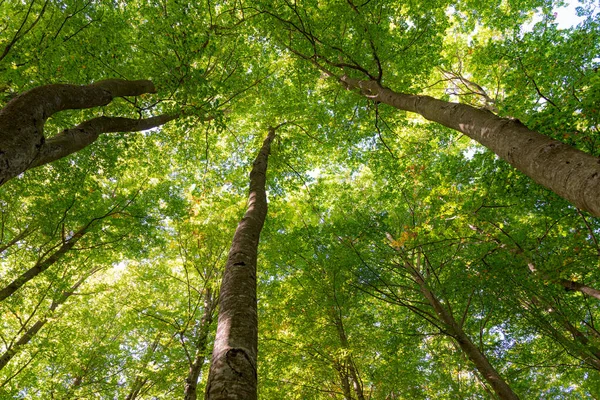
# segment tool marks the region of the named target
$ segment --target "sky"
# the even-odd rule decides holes
[[[580,4],[576,1],[570,1],[567,7],[562,7],[556,10],[556,18],[555,22],[557,23],[559,28],[566,29],[576,25],[584,19],[576,16],[576,7]]]
[[[575,0],[570,1],[565,1],[568,3],[567,7],[561,7],[556,10],[556,17],[555,21],[560,29],[567,29],[574,26],[583,21],[584,17],[578,17],[576,13],[576,8],[581,4]]]

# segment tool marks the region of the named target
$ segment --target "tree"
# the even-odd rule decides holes
[[[257,303],[256,291],[257,257],[260,234],[267,214],[266,181],[267,164],[272,142],[278,127],[271,127],[255,160],[250,175],[250,185],[247,210],[236,230],[221,283],[217,331],[206,392],[206,399],[251,398],[256,398],[258,334]]]
[[[589,2],[580,5],[581,24],[564,30],[553,19],[564,11],[557,2],[536,0],[438,1],[235,1],[191,3],[178,1],[0,0],[0,104],[6,127],[16,128],[7,111],[21,103],[25,119],[35,114],[26,97],[59,89],[92,94],[93,108],[64,109],[43,120],[43,132],[26,125],[38,142],[26,140],[4,155],[33,157],[3,183],[0,192],[0,288],[11,288],[0,304],[0,353],[10,358],[0,371],[0,398],[97,398],[108,399],[195,398],[224,388],[268,399],[441,399],[506,397],[535,398],[598,398],[599,305],[599,221],[588,204],[570,204],[462,133],[477,137],[482,129],[461,127],[457,115],[498,126],[500,131],[533,137],[576,154],[598,157],[598,16]],[[259,203],[270,208],[266,222],[238,217],[248,211],[247,175],[267,121],[288,121],[269,142],[275,156],[269,159],[268,175],[251,175],[261,181]],[[255,222],[248,260],[237,260],[235,226],[243,227]],[[96,87],[109,82],[138,87],[118,98]],[[241,377],[222,360],[223,353],[246,363]],[[241,344],[222,322],[233,315],[232,326],[247,329]],[[34,147],[43,139],[58,149],[47,157]],[[499,154],[516,144],[495,140],[488,146]],[[231,270],[245,273],[245,285],[231,284]],[[96,129],[84,142],[75,141],[79,129]],[[541,174],[554,186],[553,165]],[[531,155],[519,151],[522,163],[527,170]],[[71,286],[98,268],[75,292]],[[221,293],[219,278],[226,263],[228,267]],[[218,330],[213,322],[217,310],[221,313]],[[234,311],[243,300],[245,314]]]
[[[256,382],[257,374],[256,363],[258,351],[258,321],[256,297],[256,267],[260,234],[267,215],[267,195],[265,189],[267,177],[267,164],[272,143],[278,126],[269,128],[269,132],[253,164],[250,174],[250,188],[248,198],[248,208],[235,232],[223,274],[219,299],[219,320],[206,392],[206,399],[256,398]]]
[[[365,15],[371,11],[363,5],[362,10],[350,1],[345,11],[336,6],[328,13],[322,13],[316,18],[312,18],[308,10],[303,10],[284,2],[264,11],[281,25],[281,31],[286,32],[280,40],[292,53],[316,66],[323,73],[339,82],[349,90],[355,91],[372,101],[389,105],[397,109],[419,114],[428,120],[433,121],[460,132],[483,145],[538,183],[548,188],[581,209],[587,211],[596,216],[600,216],[600,164],[598,158],[527,128],[517,119],[501,118],[486,110],[478,109],[468,105],[440,100],[427,96],[398,92],[383,85],[384,74],[388,75],[387,68],[391,62],[389,58],[382,62],[381,52],[386,50],[384,40],[374,38],[371,32],[375,30],[391,31],[394,20],[393,9],[381,10],[377,24],[371,24]],[[323,23],[334,16],[351,22],[354,31],[361,32],[348,41],[347,36],[323,27]],[[354,49],[358,52],[369,51],[371,58],[365,66],[360,61],[365,55],[355,54]],[[370,71],[366,65],[375,65],[376,72]],[[341,29],[350,29],[346,24]]]
[[[114,79],[101,81],[87,86],[61,85],[47,85],[32,89],[11,100],[0,112],[0,149],[2,168],[0,172],[0,185],[28,169],[49,163],[81,149],[96,141],[100,134],[112,132],[134,132],[154,128],[176,118],[175,116],[167,115],[138,120],[126,118],[98,117],[87,121],[74,128],[66,130],[48,139],[44,135],[44,125],[47,119],[57,112],[64,110],[88,108],[107,105],[116,97],[135,96],[156,92],[151,81],[129,81]]]

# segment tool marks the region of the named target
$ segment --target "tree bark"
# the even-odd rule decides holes
[[[422,293],[434,310],[440,319],[447,327],[451,334],[465,354],[466,354],[493,389],[500,399],[513,400],[518,400],[519,398],[490,363],[482,352],[472,341],[457,322],[451,314],[441,303],[433,293],[427,286],[423,278],[417,271],[410,267],[407,267],[418,284]]]
[[[184,400],[197,400],[197,388],[198,378],[204,364],[208,334],[213,320],[213,315],[215,307],[215,303],[213,298],[213,294],[210,288],[206,288],[204,296],[204,309],[200,324],[198,331],[199,335],[196,342],[195,356],[189,368],[185,383],[184,396]]]
[[[514,252],[520,256],[526,261],[528,269],[535,277],[543,279],[562,286],[566,291],[578,291],[583,294],[600,299],[600,290],[598,290],[585,284],[570,280],[561,278],[553,278],[550,274],[544,273],[538,270],[520,245],[518,243],[513,249]],[[473,225],[469,225],[470,229],[484,235],[486,234],[484,230],[479,227]],[[504,246],[502,242],[499,238],[495,237],[492,240],[500,246]]]
[[[353,400],[352,393],[350,387],[349,375],[347,370],[343,364],[335,362],[334,367],[337,371],[339,375],[340,379],[340,386],[343,392],[344,400]]]
[[[149,379],[143,372],[148,365],[153,355],[156,351],[160,343],[161,334],[159,333],[155,339],[152,344],[147,350],[144,355],[142,360],[142,365],[140,373],[136,376],[131,387],[130,391],[125,399],[126,400],[136,400],[142,391]]]
[[[600,159],[529,129],[517,120],[501,118],[488,111],[478,109],[468,105],[438,100],[428,96],[414,95],[399,93],[382,86],[376,80],[358,80],[344,75],[339,79],[349,90],[357,90],[365,97],[391,106],[401,110],[417,113],[425,118],[460,132],[483,145],[523,173],[579,208],[588,212],[600,218]]]
[[[600,349],[582,332],[574,325],[569,320],[561,311],[557,303],[548,299],[543,299],[533,295],[530,300],[530,307],[535,307],[542,315],[546,314],[560,325],[565,330],[561,331],[548,321],[542,321],[543,324],[542,329],[547,331],[551,337],[559,343],[571,355],[581,360],[590,367],[600,371]],[[572,339],[569,339],[565,332],[568,332]]]
[[[4,252],[15,244],[19,241],[22,240],[31,234],[34,230],[35,229],[29,227],[24,230],[18,234],[5,244],[4,245],[0,245],[0,254]]]
[[[247,211],[237,227],[227,261],[221,285],[217,331],[207,385],[206,400],[234,399],[255,400],[257,396],[257,365],[258,327],[256,285],[257,253],[260,234],[267,214],[267,203],[265,186],[267,165],[271,142],[275,136],[275,128],[269,128],[269,132],[255,161],[250,176],[250,187]]]
[[[116,97],[133,96],[156,92],[152,82],[147,80],[130,81],[119,79],[108,79],[89,85],[82,86],[63,84],[56,84],[41,86],[22,93],[7,104],[0,112],[0,185],[30,168],[58,159],[81,149],[96,140],[101,133],[125,131],[127,132],[143,130],[161,125],[177,117],[175,116],[162,116],[139,120],[103,117],[90,120],[46,140],[43,130],[47,118],[60,111],[70,109],[83,109],[107,105]]]
[[[125,399],[126,400],[136,400],[141,391],[149,379],[146,377],[137,376],[134,381],[134,382],[130,391]]]
[[[96,141],[101,134],[115,132],[137,132],[157,127],[177,118],[177,115],[162,115],[145,119],[134,119],[115,117],[100,117],[89,120],[81,124],[74,128],[65,130],[45,141],[44,145],[40,149],[38,154],[31,164],[29,169],[46,164],[67,156],[84,148]]]
[[[578,291],[582,293],[590,296],[600,300],[600,292],[599,290],[583,284],[578,282],[565,279],[561,279],[557,282],[567,290],[574,291]]]
[[[69,252],[82,237],[87,233],[94,223],[101,221],[108,217],[117,213],[117,205],[103,215],[92,219],[67,239],[63,238],[60,247],[49,256],[45,257],[58,246],[58,244],[40,256],[40,258],[35,265],[20,275],[4,288],[0,289],[0,302],[10,296],[31,280],[46,270],[61,259],[65,254]]]

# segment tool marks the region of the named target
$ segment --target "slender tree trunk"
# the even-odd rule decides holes
[[[562,321],[564,327],[572,336],[574,340],[583,346],[583,350],[579,352],[584,360],[597,370],[600,370],[600,349],[594,345],[586,335],[574,326],[571,322],[567,320],[563,316]]]
[[[354,363],[352,355],[348,353],[344,358],[342,365],[344,366],[346,380],[349,384],[351,383],[352,388],[358,400],[365,400],[362,383],[359,376],[355,363]],[[338,312],[334,311],[333,314],[333,320],[336,327],[342,348],[346,350],[350,349],[349,342],[345,330],[342,318]]]
[[[117,206],[113,206],[108,212],[101,216],[92,219],[85,225],[78,230],[71,236],[68,239],[63,237],[61,246],[49,256],[50,250],[42,255],[35,265],[23,273],[6,286],[0,290],[0,302],[10,296],[31,280],[46,270],[61,259],[67,253],[72,250],[75,245],[91,228],[93,224],[117,213]]]
[[[77,242],[84,236],[91,223],[90,224],[88,224],[75,233],[71,238],[63,242],[63,244],[53,253],[48,257],[39,261],[33,266],[19,276],[4,288],[0,289],[0,302],[10,296],[28,282],[57,262],[68,252],[72,249]]]
[[[563,286],[566,290],[577,291],[595,298],[600,300],[600,291],[596,289],[583,284],[578,282],[565,279],[559,279],[559,284]]]
[[[340,379],[340,386],[343,392],[344,400],[354,400],[352,394],[350,386],[349,375],[347,369],[343,363],[339,363],[335,362],[334,367],[338,372]]]
[[[213,298],[213,293],[210,288],[206,288],[204,296],[204,309],[200,324],[198,331],[198,338],[196,344],[195,355],[194,359],[190,365],[186,379],[184,394],[184,400],[197,400],[197,387],[198,379],[206,357],[206,350],[208,334],[213,320],[213,315],[215,307],[215,302]]]
[[[489,362],[485,356],[466,334],[448,310],[444,307],[433,293],[428,288],[422,276],[415,270],[409,266],[406,269],[411,272],[421,291],[440,319],[449,329],[451,334],[465,354],[466,354],[493,389],[500,399],[513,400],[518,400],[518,397],[500,375]]]
[[[37,321],[11,346],[0,356],[0,369],[1,371],[18,352],[22,347],[29,343],[48,321],[48,316],[46,316]],[[56,309],[68,299],[91,274],[88,274],[79,280],[71,287],[69,291],[64,293],[59,299],[52,302],[49,310],[49,314],[53,313]]]
[[[348,89],[357,90],[366,97],[402,110],[417,113],[427,119],[463,133],[492,151],[504,160],[534,180],[570,202],[580,209],[590,212],[594,216],[600,217],[600,159],[529,129],[517,120],[501,118],[490,112],[467,105],[439,100],[426,96],[403,94],[382,86],[376,80],[358,80],[344,75],[339,79]]]
[[[247,211],[237,227],[226,265],[221,285],[219,304],[218,324],[205,398],[208,400],[233,399],[256,400],[257,396],[257,365],[258,327],[256,290],[257,256],[259,238],[267,213],[267,203],[265,186],[267,165],[271,142],[275,136],[275,128],[269,128],[268,134],[259,153],[254,162],[250,177],[250,187]]]
[[[0,245],[0,254],[2,253],[11,247],[19,241],[24,239],[34,231],[34,229],[28,228],[27,228],[21,232],[8,242],[6,244]]]
[[[40,149],[36,157],[30,164],[29,169],[46,164],[67,156],[84,148],[96,141],[101,133],[120,132],[135,132],[150,129],[164,124],[178,117],[175,115],[161,115],[145,119],[134,119],[115,117],[98,117],[87,121],[71,129],[67,129],[56,135],[46,140],[44,144]]]
[[[352,383],[353,389],[356,395],[358,400],[365,400],[365,398],[363,390],[363,386],[361,381],[355,364],[351,356],[348,361],[349,365],[350,378]]]
[[[94,142],[100,134],[111,132],[128,132],[144,130],[161,125],[177,117],[176,115],[164,115],[147,119],[137,119],[101,117],[92,119],[46,140],[43,132],[45,123],[48,118],[59,111],[70,109],[82,109],[108,105],[115,97],[134,96],[156,92],[153,83],[146,80],[130,81],[118,79],[111,79],[83,86],[56,84],[37,87],[21,94],[9,102],[0,112],[0,185],[28,169],[59,159],[79,150]]]
[[[152,357],[158,347],[160,343],[161,333],[159,333],[155,339],[152,344],[147,350],[144,355],[142,361],[142,366],[139,373],[135,378],[130,390],[125,400],[136,400],[142,391],[149,379],[148,376],[145,376],[145,371],[147,367],[151,362]]]
[[[146,377],[137,376],[135,379],[131,389],[125,400],[136,400],[141,391],[148,380],[148,378]]]
[[[578,291],[583,294],[599,299],[600,299],[600,291],[596,289],[581,283],[574,281],[561,278],[553,278],[548,274],[538,271],[535,267],[531,261],[527,260],[528,264],[529,271],[536,276],[540,277],[545,280],[558,284],[565,288],[565,290],[570,291]]]
[[[522,247],[518,243],[514,248],[515,253],[521,256],[527,264],[528,269],[535,277],[544,279],[545,280],[560,285],[569,291],[578,291],[586,295],[600,299],[600,291],[587,285],[574,281],[561,278],[554,278],[547,274],[539,271],[535,266],[531,260],[526,254]],[[470,228],[480,234],[485,235],[485,231],[479,227],[473,225],[469,225]],[[503,245],[502,241],[495,236],[492,240],[500,246]]]
[[[534,306],[544,314],[546,313],[565,330],[560,332],[552,323],[542,320],[543,325],[542,328],[547,331],[556,341],[562,345],[569,354],[584,361],[588,365],[596,370],[600,371],[600,350],[595,344],[596,341],[591,341],[586,334],[582,332],[567,319],[555,302],[546,300],[533,296],[530,301],[531,306]],[[564,331],[568,332],[572,339],[565,335]]]

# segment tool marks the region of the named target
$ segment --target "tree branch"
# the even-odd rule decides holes
[[[96,141],[100,134],[116,132],[136,132],[151,129],[162,125],[172,120],[176,119],[178,115],[171,115],[165,114],[145,119],[134,119],[118,117],[99,117],[86,121],[74,128],[65,130],[55,136],[48,139],[42,147],[29,168],[32,168],[43,165],[67,156],[84,148]]]

